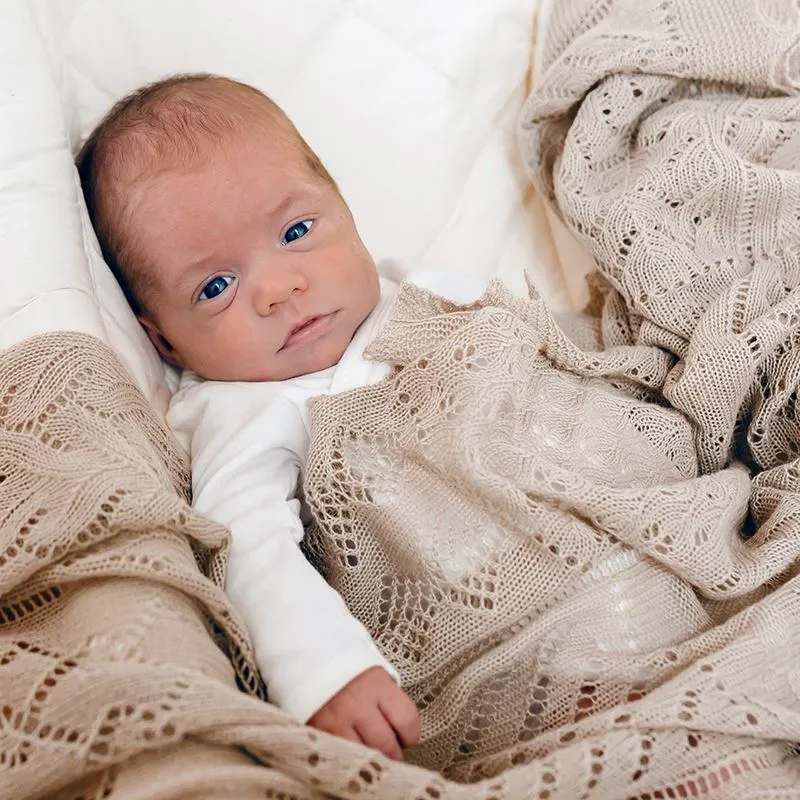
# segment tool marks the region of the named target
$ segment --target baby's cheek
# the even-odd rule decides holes
[[[320,364],[316,369],[325,369],[338,363],[348,346],[350,341],[346,334],[340,334],[330,337],[321,342],[317,354]]]
[[[232,316],[227,320],[220,319],[217,328],[208,336],[198,337],[197,346],[200,357],[204,357],[213,360],[221,369],[229,370],[235,365],[250,368],[265,356],[265,348],[254,331],[248,325],[237,324],[237,320]]]

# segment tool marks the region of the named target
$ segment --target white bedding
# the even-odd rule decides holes
[[[497,275],[521,291],[525,268],[550,302],[560,308],[575,303],[576,292],[564,281],[557,254],[566,252],[526,180],[516,146],[515,121],[530,82],[537,0],[301,0],[289,4],[276,0],[3,0],[0,15],[0,244],[3,278],[0,299],[0,348],[42,331],[64,329],[90,332],[113,346],[150,399],[162,410],[167,402],[163,369],[101,259],[82,204],[72,159],[83,138],[116,98],[145,82],[177,71],[213,71],[255,83],[282,104],[341,185],[367,245],[377,259],[391,256],[418,268],[435,267],[459,270],[484,279]]]

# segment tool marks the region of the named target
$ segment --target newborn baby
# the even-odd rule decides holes
[[[167,421],[187,445],[192,458],[194,507],[231,529],[232,542],[226,590],[248,625],[271,700],[301,721],[398,757],[419,738],[418,710],[398,685],[398,676],[366,631],[298,549],[306,521],[299,484],[309,445],[308,400],[314,396],[351,389],[386,377],[388,366],[363,360],[363,352],[391,311],[397,284],[379,276],[337,185],[283,112],[257,89],[224,78],[190,74],[148,85],[119,102],[91,135],[77,158],[84,194],[104,254],[155,347],[166,361],[184,371]],[[483,289],[459,276],[430,273],[413,280],[458,302],[473,300]]]

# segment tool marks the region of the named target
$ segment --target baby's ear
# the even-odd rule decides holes
[[[163,336],[154,321],[147,314],[139,314],[137,318],[161,357],[168,363],[179,368],[183,367],[182,361],[179,355],[168,340]]]

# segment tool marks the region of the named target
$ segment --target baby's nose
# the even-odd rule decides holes
[[[257,312],[262,316],[267,316],[273,313],[284,303],[294,296],[296,292],[303,292],[307,287],[307,282],[301,273],[293,270],[281,270],[259,276],[258,284],[254,292],[254,300]]]

